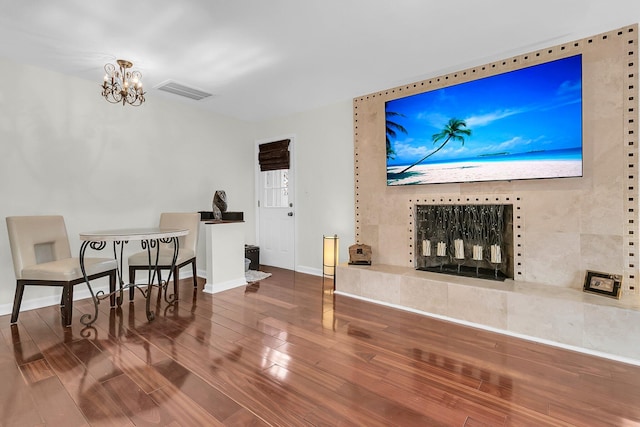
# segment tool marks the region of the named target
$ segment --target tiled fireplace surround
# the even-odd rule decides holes
[[[407,218],[408,232],[406,238],[408,257],[415,258],[414,250],[421,251],[415,239],[413,213],[417,204],[435,203],[452,204],[484,203],[506,204],[513,203],[513,260],[515,280],[493,281],[417,270],[412,266],[408,267],[374,263],[370,266],[340,264],[336,274],[336,293],[363,299],[439,318],[603,356],[640,365],[640,305],[637,298],[632,295],[620,300],[584,293],[579,289],[517,280],[525,276],[526,256],[524,249],[526,236],[525,213],[519,196],[492,195],[484,197],[444,197],[412,200]]]
[[[640,314],[638,214],[638,81],[637,24],[591,37],[354,99],[354,142],[356,243],[372,245],[372,266],[339,265],[336,272],[336,292],[419,313],[630,362],[640,365]],[[411,186],[400,188],[387,188],[383,166],[385,162],[384,135],[384,101],[566,56],[581,53],[583,61],[583,177],[567,179]],[[513,278],[503,282],[439,274],[415,269],[414,206],[430,204],[477,203],[513,205]],[[586,269],[623,275],[623,295],[619,300],[585,293],[581,289]]]
[[[367,267],[342,264],[338,267],[336,275],[336,293],[356,297],[439,318],[595,354],[640,365],[640,312],[637,306],[598,296],[586,294],[574,289],[554,287],[533,283],[512,281],[500,282],[439,274],[414,270],[410,268],[378,264]]]

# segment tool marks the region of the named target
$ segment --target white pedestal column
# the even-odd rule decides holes
[[[216,293],[247,284],[244,269],[244,222],[222,222],[205,223],[206,237],[206,281],[203,292]]]

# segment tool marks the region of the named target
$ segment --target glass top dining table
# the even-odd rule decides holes
[[[149,228],[136,228],[122,229],[106,230],[80,233],[80,240],[85,241],[91,241],[98,242],[103,241],[110,242],[114,241],[131,240],[165,239],[187,235],[189,230],[185,229],[171,229],[155,227]]]
[[[90,326],[98,317],[98,306],[101,300],[108,298],[117,293],[117,298],[111,298],[111,305],[114,306],[114,299],[119,307],[123,300],[123,293],[125,289],[136,288],[143,294],[146,300],[146,316],[149,321],[153,320],[155,316],[154,312],[150,310],[150,298],[153,287],[158,287],[158,292],[164,291],[165,302],[172,304],[176,301],[175,295],[167,296],[167,290],[179,251],[179,237],[187,235],[190,230],[167,228],[153,227],[149,228],[132,228],[105,230],[79,233],[79,237],[82,242],[79,256],[80,266],[86,283],[91,295],[94,305],[94,314],[86,313],[79,319],[83,325]],[[112,244],[114,257],[117,265],[118,289],[107,294],[103,291],[94,292],[87,274],[84,261],[87,249],[98,251],[105,249],[108,243]],[[143,285],[132,283],[125,284],[122,273],[124,246],[131,241],[140,241],[142,249],[147,251],[149,259],[149,275],[147,283]],[[161,280],[157,269],[160,250],[160,243],[167,244],[173,247],[173,257],[169,275],[166,280]]]

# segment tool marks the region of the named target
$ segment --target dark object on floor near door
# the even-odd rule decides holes
[[[251,245],[245,245],[245,258],[248,258],[251,262],[249,268],[251,270],[259,270],[259,264],[260,266],[259,257],[259,247]]]

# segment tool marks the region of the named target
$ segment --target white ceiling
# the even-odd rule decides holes
[[[640,0],[438,0],[121,0],[96,1],[78,0],[0,0],[0,56],[22,63],[30,64],[101,83],[104,63],[120,58],[129,60],[142,72],[148,103],[161,96],[190,103],[224,115],[251,121],[265,120],[351,99],[358,96],[611,30],[640,21]],[[169,79],[215,94],[197,103],[152,89]]]

